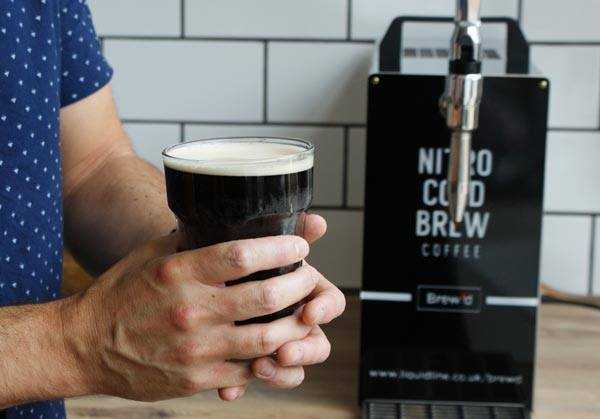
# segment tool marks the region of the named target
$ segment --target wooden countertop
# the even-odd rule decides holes
[[[349,297],[347,313],[326,329],[334,345],[330,359],[322,366],[308,368],[306,382],[298,389],[287,392],[275,391],[256,384],[252,385],[242,400],[232,403],[220,402],[214,392],[183,399],[154,403],[141,403],[106,397],[85,397],[68,401],[67,406],[70,418],[110,418],[133,419],[166,418],[255,419],[325,419],[356,419],[360,417],[357,402],[359,342],[359,305],[356,297]],[[536,410],[534,418],[564,419],[587,418],[600,418],[600,311],[572,306],[553,304],[544,304],[541,309],[538,367],[536,381]]]

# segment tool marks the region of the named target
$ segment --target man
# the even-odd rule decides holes
[[[162,175],[153,167],[136,157],[117,117],[109,84],[112,71],[101,55],[85,0],[5,0],[0,4],[0,300],[0,366],[0,417],[64,418],[62,398],[90,394],[107,394],[139,400],[156,400],[194,394],[209,389],[218,389],[221,399],[232,400],[240,397],[252,376],[282,389],[297,386],[304,378],[302,366],[322,362],[329,355],[329,343],[319,326],[342,314],[345,301],[340,291],[307,264],[291,274],[261,282],[225,287],[220,285],[255,272],[302,261],[309,253],[309,244],[324,235],[325,221],[316,215],[307,216],[303,237],[274,237],[228,243],[177,254],[180,241],[174,217],[167,208]],[[59,301],[63,224],[66,243],[86,268],[100,277],[94,286],[82,293]],[[306,303],[295,315],[263,325],[234,326],[232,322],[272,313],[306,298]]]

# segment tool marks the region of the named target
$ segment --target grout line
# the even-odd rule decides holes
[[[213,121],[201,120],[176,120],[152,118],[122,118],[123,123],[145,123],[168,124],[173,124],[182,123],[188,125],[221,125],[248,126],[259,125],[263,124],[262,120],[250,121],[240,121],[218,120]],[[350,123],[331,123],[309,122],[287,121],[269,121],[267,125],[280,126],[307,127],[326,128],[365,128],[366,124]]]
[[[180,0],[180,38],[183,39],[185,38],[186,30],[186,24],[185,20],[186,16],[185,12],[186,6],[185,1],[187,0]]]
[[[563,127],[559,127],[551,128],[553,127],[548,127],[548,132],[554,132],[552,131],[559,132],[591,132],[595,133],[599,131],[600,129],[598,128],[585,128]]]
[[[263,79],[263,124],[266,124],[268,120],[268,73],[269,51],[269,42],[265,40],[264,43]]]
[[[371,39],[358,39],[330,38],[281,38],[247,37],[243,38],[239,37],[221,37],[199,36],[185,36],[183,39],[191,41],[208,41],[231,42],[263,42],[268,41],[272,42],[293,43],[329,43],[352,44],[373,44],[375,41]],[[103,37],[110,40],[133,41],[169,41],[181,39],[181,36],[144,36],[124,35],[112,34]]]
[[[599,123],[598,127],[600,130],[600,115],[599,113],[599,116],[598,125]],[[600,94],[600,90],[598,93]]]
[[[346,126],[344,129],[343,154],[343,166],[342,179],[343,183],[342,188],[343,193],[342,196],[342,203],[344,208],[348,208],[348,199],[349,179],[348,175],[349,161],[349,133],[350,129]]]
[[[352,38],[351,42],[362,43],[369,43],[374,44],[377,42],[377,38]]]
[[[352,37],[352,22],[353,14],[352,10],[353,2],[352,0],[348,0],[347,3],[348,10],[347,11],[347,33],[346,40],[350,41]]]
[[[202,125],[260,125],[264,121],[244,121],[222,120],[215,121],[203,120],[177,120],[154,118],[123,118],[123,122],[132,123],[180,123]],[[342,122],[338,123],[316,122],[282,121],[269,121],[267,125],[282,126],[298,126],[332,128],[366,128],[366,124],[362,123],[346,123]],[[548,132],[585,132],[596,133],[600,130],[596,128],[570,128],[564,127],[560,128],[548,128]]]
[[[123,122],[128,123],[171,123],[173,124],[180,123],[202,125],[239,125],[243,126],[264,124],[263,120],[249,121],[215,120],[177,120],[154,118],[122,118]],[[366,124],[362,123],[347,123],[341,122],[337,123],[317,122],[283,121],[269,121],[267,125],[282,126],[317,127],[320,128],[366,128]],[[598,133],[600,129],[594,128],[548,128],[548,132],[583,132]]]
[[[98,37],[100,45],[100,49],[103,56],[105,55],[105,38],[101,36],[99,37]]]
[[[597,216],[591,216],[592,225],[591,230],[590,253],[589,269],[588,290],[588,295],[594,295],[594,282],[595,260],[594,262],[595,254],[595,250],[596,242],[595,244],[596,230],[596,226]]]
[[[564,41],[550,40],[548,41],[534,41],[528,42],[532,46],[600,46],[600,41]]]
[[[544,215],[561,216],[592,216],[590,217],[596,216],[600,216],[600,213],[596,212],[588,212],[566,211],[546,211],[545,210]]]
[[[179,126],[180,143],[183,143],[185,138],[185,125],[184,123],[180,123]]]
[[[524,8],[523,0],[519,0],[518,3],[518,13],[517,17],[518,23],[520,28],[522,28],[523,20],[522,22],[523,16],[523,6]]]
[[[128,119],[121,119],[122,124],[150,124],[155,125],[153,124],[160,125],[176,125],[185,124],[185,122],[183,121],[175,121],[153,120],[148,120]]]

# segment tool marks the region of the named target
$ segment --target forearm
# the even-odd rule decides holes
[[[72,349],[71,339],[65,335],[65,325],[69,334],[81,326],[80,319],[74,319],[77,304],[73,304],[74,298],[40,305],[7,307],[0,309],[0,408],[36,401],[49,400],[65,397],[70,397],[87,394],[93,391],[89,378],[84,375],[87,368],[82,367],[82,357]]]
[[[69,248],[88,270],[97,274],[103,272],[135,248],[152,239],[169,233],[177,224],[167,205],[163,175],[155,168],[135,155],[133,151],[121,152],[117,155],[112,155],[65,199],[65,234]]]

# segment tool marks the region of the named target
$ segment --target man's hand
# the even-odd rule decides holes
[[[342,314],[345,308],[345,297],[341,291],[319,273],[317,271],[317,284],[302,309],[301,314],[302,322],[311,328],[307,336],[301,339],[288,342],[278,348],[276,357],[269,356],[256,359],[251,363],[254,376],[264,381],[271,386],[284,389],[296,387],[301,384],[305,376],[303,366],[311,365],[323,362],[329,357],[331,345],[319,325],[328,323]],[[302,236],[310,243],[314,243],[325,234],[327,227],[325,220],[318,215],[311,214],[304,216]],[[237,399],[243,395],[246,389],[244,385],[219,390],[219,396],[224,400],[229,401]]]
[[[285,236],[232,242],[176,254],[180,235],[173,234],[143,247],[116,265],[86,292],[76,297],[65,308],[65,322],[68,326],[68,346],[77,353],[91,377],[92,392],[148,401],[190,395],[204,390],[245,385],[252,375],[249,364],[243,361],[268,356],[288,342],[299,341],[310,335],[314,327],[304,321],[306,313],[299,313],[270,323],[236,326],[233,322],[274,313],[302,300],[314,292],[321,278],[315,269],[306,265],[292,273],[267,280],[225,287],[219,285],[259,271],[289,265],[303,260],[309,252],[309,244],[301,237]]]

